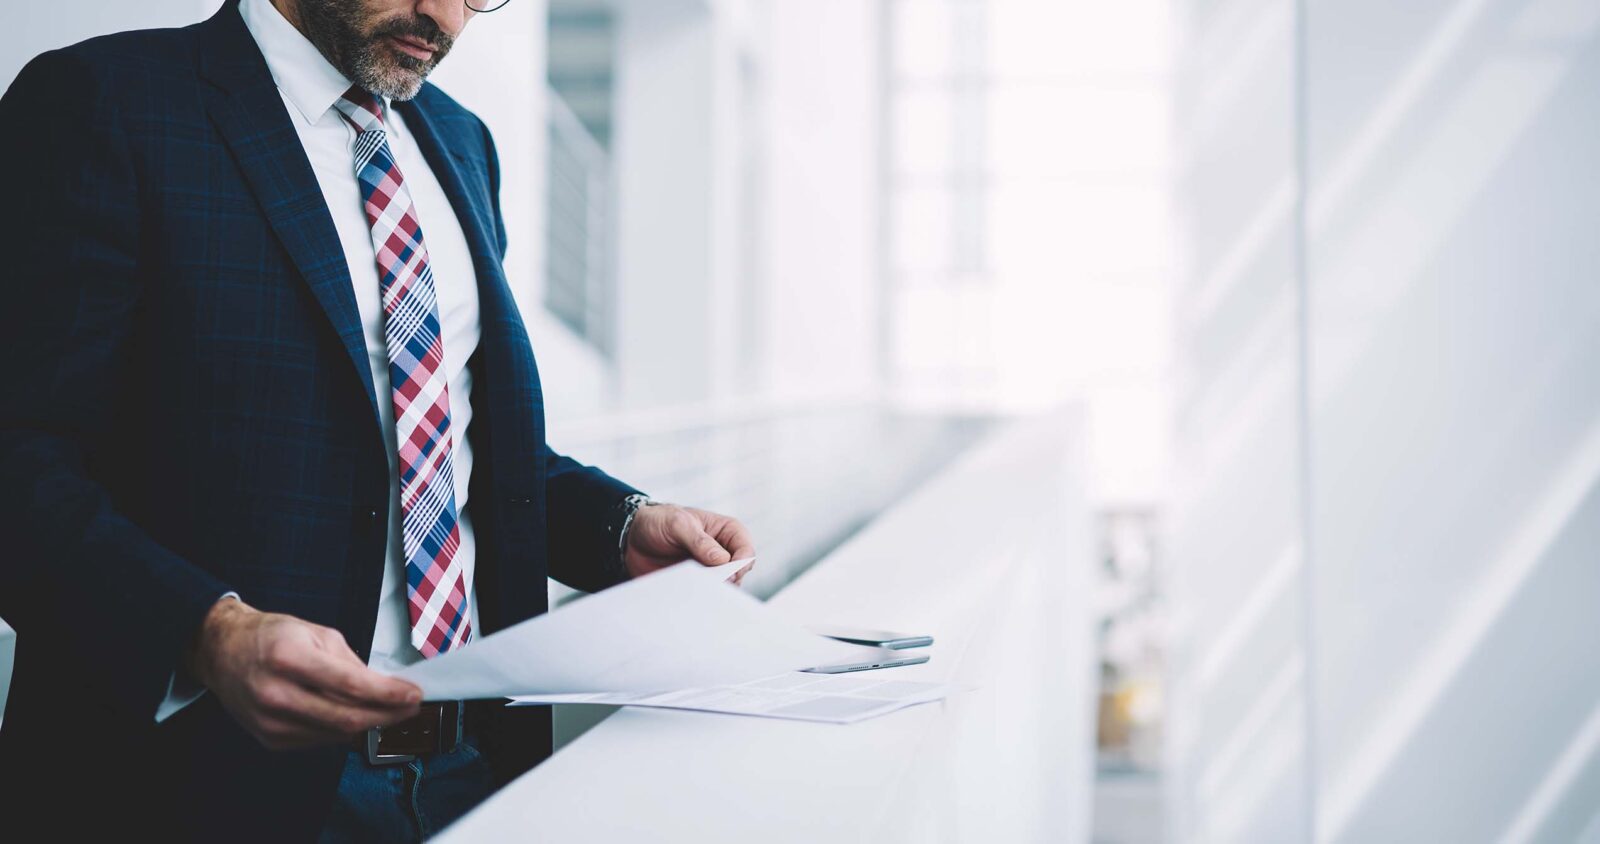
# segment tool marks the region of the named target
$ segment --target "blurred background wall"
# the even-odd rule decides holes
[[[1587,161],[1600,136],[1600,5],[1584,0],[1445,0],[1408,3],[1239,1],[1183,4],[1182,126],[1188,267],[1179,296],[1178,501],[1172,542],[1174,605],[1169,802],[1171,838],[1182,840],[1455,841],[1600,840],[1600,650],[1594,646],[1600,581],[1600,400],[1596,221],[1600,219],[1600,174]]]
[[[1185,209],[1184,268],[1175,313],[1179,347],[1176,357],[1174,509],[1170,529],[1172,606],[1167,724],[1167,822],[1173,840],[1306,841],[1312,809],[1309,710],[1304,499],[1303,316],[1298,208],[1298,65],[1295,4],[1286,0],[1238,0],[1223,4],[1183,3],[1178,135],[1185,140],[1180,182]]]
[[[503,166],[509,273],[541,363],[553,444],[665,498],[735,512],[755,529],[763,559],[750,587],[768,596],[1007,417],[1077,402],[1086,412],[1089,506],[1100,527],[1101,707],[1097,747],[1058,750],[1098,754],[1097,841],[1600,840],[1600,534],[1600,287],[1600,168],[1600,5],[1590,0],[1125,0],[515,0],[474,22],[432,80],[491,125]],[[188,24],[214,12],[218,0],[61,0],[0,10],[15,47],[0,62],[1,86],[35,53],[107,31]],[[0,678],[11,657],[0,632]]]

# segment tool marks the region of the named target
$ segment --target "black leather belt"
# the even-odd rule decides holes
[[[410,761],[419,756],[453,752],[463,736],[466,706],[460,701],[422,703],[419,713],[411,718],[388,726],[371,728],[356,738],[358,752],[363,752],[368,762],[374,765],[391,765]]]

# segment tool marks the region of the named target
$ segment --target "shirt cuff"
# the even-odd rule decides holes
[[[169,679],[168,689],[165,697],[158,706],[155,715],[155,722],[159,724],[196,701],[204,695],[206,688],[187,675],[180,666],[173,671]],[[218,601],[229,598],[240,599],[238,593],[230,591],[219,597]]]

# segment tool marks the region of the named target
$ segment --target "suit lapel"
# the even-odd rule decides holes
[[[487,187],[487,162],[456,151],[465,143],[482,144],[476,125],[470,133],[448,134],[453,122],[441,118],[447,105],[438,105],[439,91],[426,84],[416,99],[396,104],[413,138],[448,197],[472,252],[479,296],[481,335],[473,386],[474,426],[487,424],[496,455],[532,455],[536,450],[533,440],[538,429],[538,382],[525,329],[505,275],[494,224],[494,213]],[[495,460],[486,453],[482,462],[474,465],[474,477],[485,477],[498,496],[512,495],[529,498],[535,485],[534,460]],[[485,555],[479,592],[494,574],[490,560],[520,553],[515,549],[500,547],[498,553]],[[490,471],[480,476],[479,465]],[[482,175],[483,183],[472,189]]]
[[[493,229],[492,209],[485,207],[479,192],[469,190],[460,168],[464,164],[451,149],[428,105],[434,94],[431,85],[426,85],[414,100],[392,104],[402,115],[413,138],[447,196],[468,242],[478,280],[482,321],[486,329],[504,317],[509,303],[509,288],[504,278],[498,250],[492,244],[490,233]]]
[[[343,248],[316,177],[259,49],[233,3],[228,3],[201,26],[200,73],[218,87],[201,91],[207,108],[224,141],[236,157],[241,170],[268,221],[334,329],[366,392],[375,426],[380,423],[364,335]]]

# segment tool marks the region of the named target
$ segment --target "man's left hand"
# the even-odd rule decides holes
[[[703,510],[670,504],[657,504],[643,507],[635,514],[627,532],[624,564],[630,577],[637,577],[691,558],[705,566],[716,566],[755,556],[755,550],[749,532],[737,519]],[[731,573],[730,582],[738,584],[752,567],[752,562]]]

